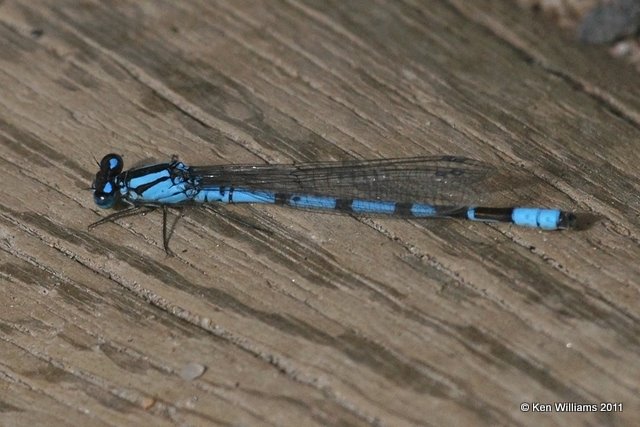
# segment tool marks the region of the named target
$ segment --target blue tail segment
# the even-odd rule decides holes
[[[170,162],[149,165],[123,171],[123,158],[116,154],[109,154],[102,159],[93,184],[95,204],[101,208],[126,208],[94,223],[91,227],[119,218],[162,207],[165,213],[168,206],[179,206],[209,203],[250,203],[282,205],[300,209],[332,211],[353,214],[374,214],[405,218],[453,218],[484,222],[502,222],[524,227],[551,230],[571,228],[575,223],[575,215],[560,210],[534,207],[473,207],[473,201],[478,199],[477,191],[491,192],[485,179],[496,171],[491,166],[478,161],[462,157],[442,156],[399,159],[309,163],[296,165],[229,165],[189,167],[175,158]],[[165,230],[165,249],[168,249]],[[505,183],[497,191],[509,185]]]
[[[544,230],[555,230],[571,228],[575,223],[575,216],[571,213],[566,212],[556,209],[532,208],[526,207],[504,208],[489,208],[478,207],[467,209],[467,219],[475,221],[488,222],[509,222],[522,227],[537,228]]]
[[[526,227],[540,228],[544,230],[553,230],[557,229],[561,219],[562,213],[560,210],[554,209],[528,208],[514,208],[512,214],[512,220],[514,224]]]

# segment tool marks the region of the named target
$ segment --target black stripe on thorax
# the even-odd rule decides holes
[[[171,178],[161,178],[151,182],[150,182],[146,184],[140,185],[134,188],[130,187],[128,187],[130,191],[133,191],[139,195],[141,195],[147,191],[149,189],[153,187],[159,183]]]
[[[129,191],[133,191],[140,195],[157,184],[171,178],[170,173],[168,177],[159,178],[151,182],[133,187],[131,182],[136,179],[140,178],[152,173],[156,173],[166,171],[170,171],[171,164],[166,163],[164,164],[159,164],[143,167],[131,169],[124,172],[116,179],[116,183],[119,185],[125,184]]]

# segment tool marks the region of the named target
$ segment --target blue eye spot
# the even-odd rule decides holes
[[[120,162],[115,158],[111,158],[109,162],[109,166],[111,170],[117,169],[117,168],[120,164]]]
[[[109,172],[110,175],[117,175],[122,171],[123,167],[123,161],[122,157],[117,154],[112,153],[107,155],[101,160],[100,164],[100,168],[102,172]]]

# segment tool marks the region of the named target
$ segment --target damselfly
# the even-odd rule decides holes
[[[478,207],[474,201],[481,200],[480,193],[493,192],[495,188],[483,188],[496,169],[485,163],[464,157],[442,156],[373,160],[354,160],[338,162],[320,162],[296,164],[188,166],[174,157],[170,162],[137,167],[123,171],[123,158],[116,154],[108,154],[101,161],[93,185],[95,203],[101,208],[123,208],[118,211],[90,225],[90,228],[124,217],[163,208],[163,247],[168,253],[167,207],[207,203],[257,203],[282,205],[301,209],[339,212],[349,214],[375,214],[406,218],[452,218],[485,222],[504,222],[546,230],[567,229],[575,224],[575,215],[560,210],[535,207]]]

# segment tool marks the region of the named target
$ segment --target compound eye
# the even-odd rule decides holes
[[[103,172],[108,172],[111,176],[119,174],[123,168],[123,160],[121,156],[117,154],[112,153],[103,157],[100,163],[100,170]]]
[[[110,182],[106,182],[101,189],[97,189],[94,193],[94,201],[98,207],[105,209],[111,208],[116,204],[117,197],[114,185]]]

